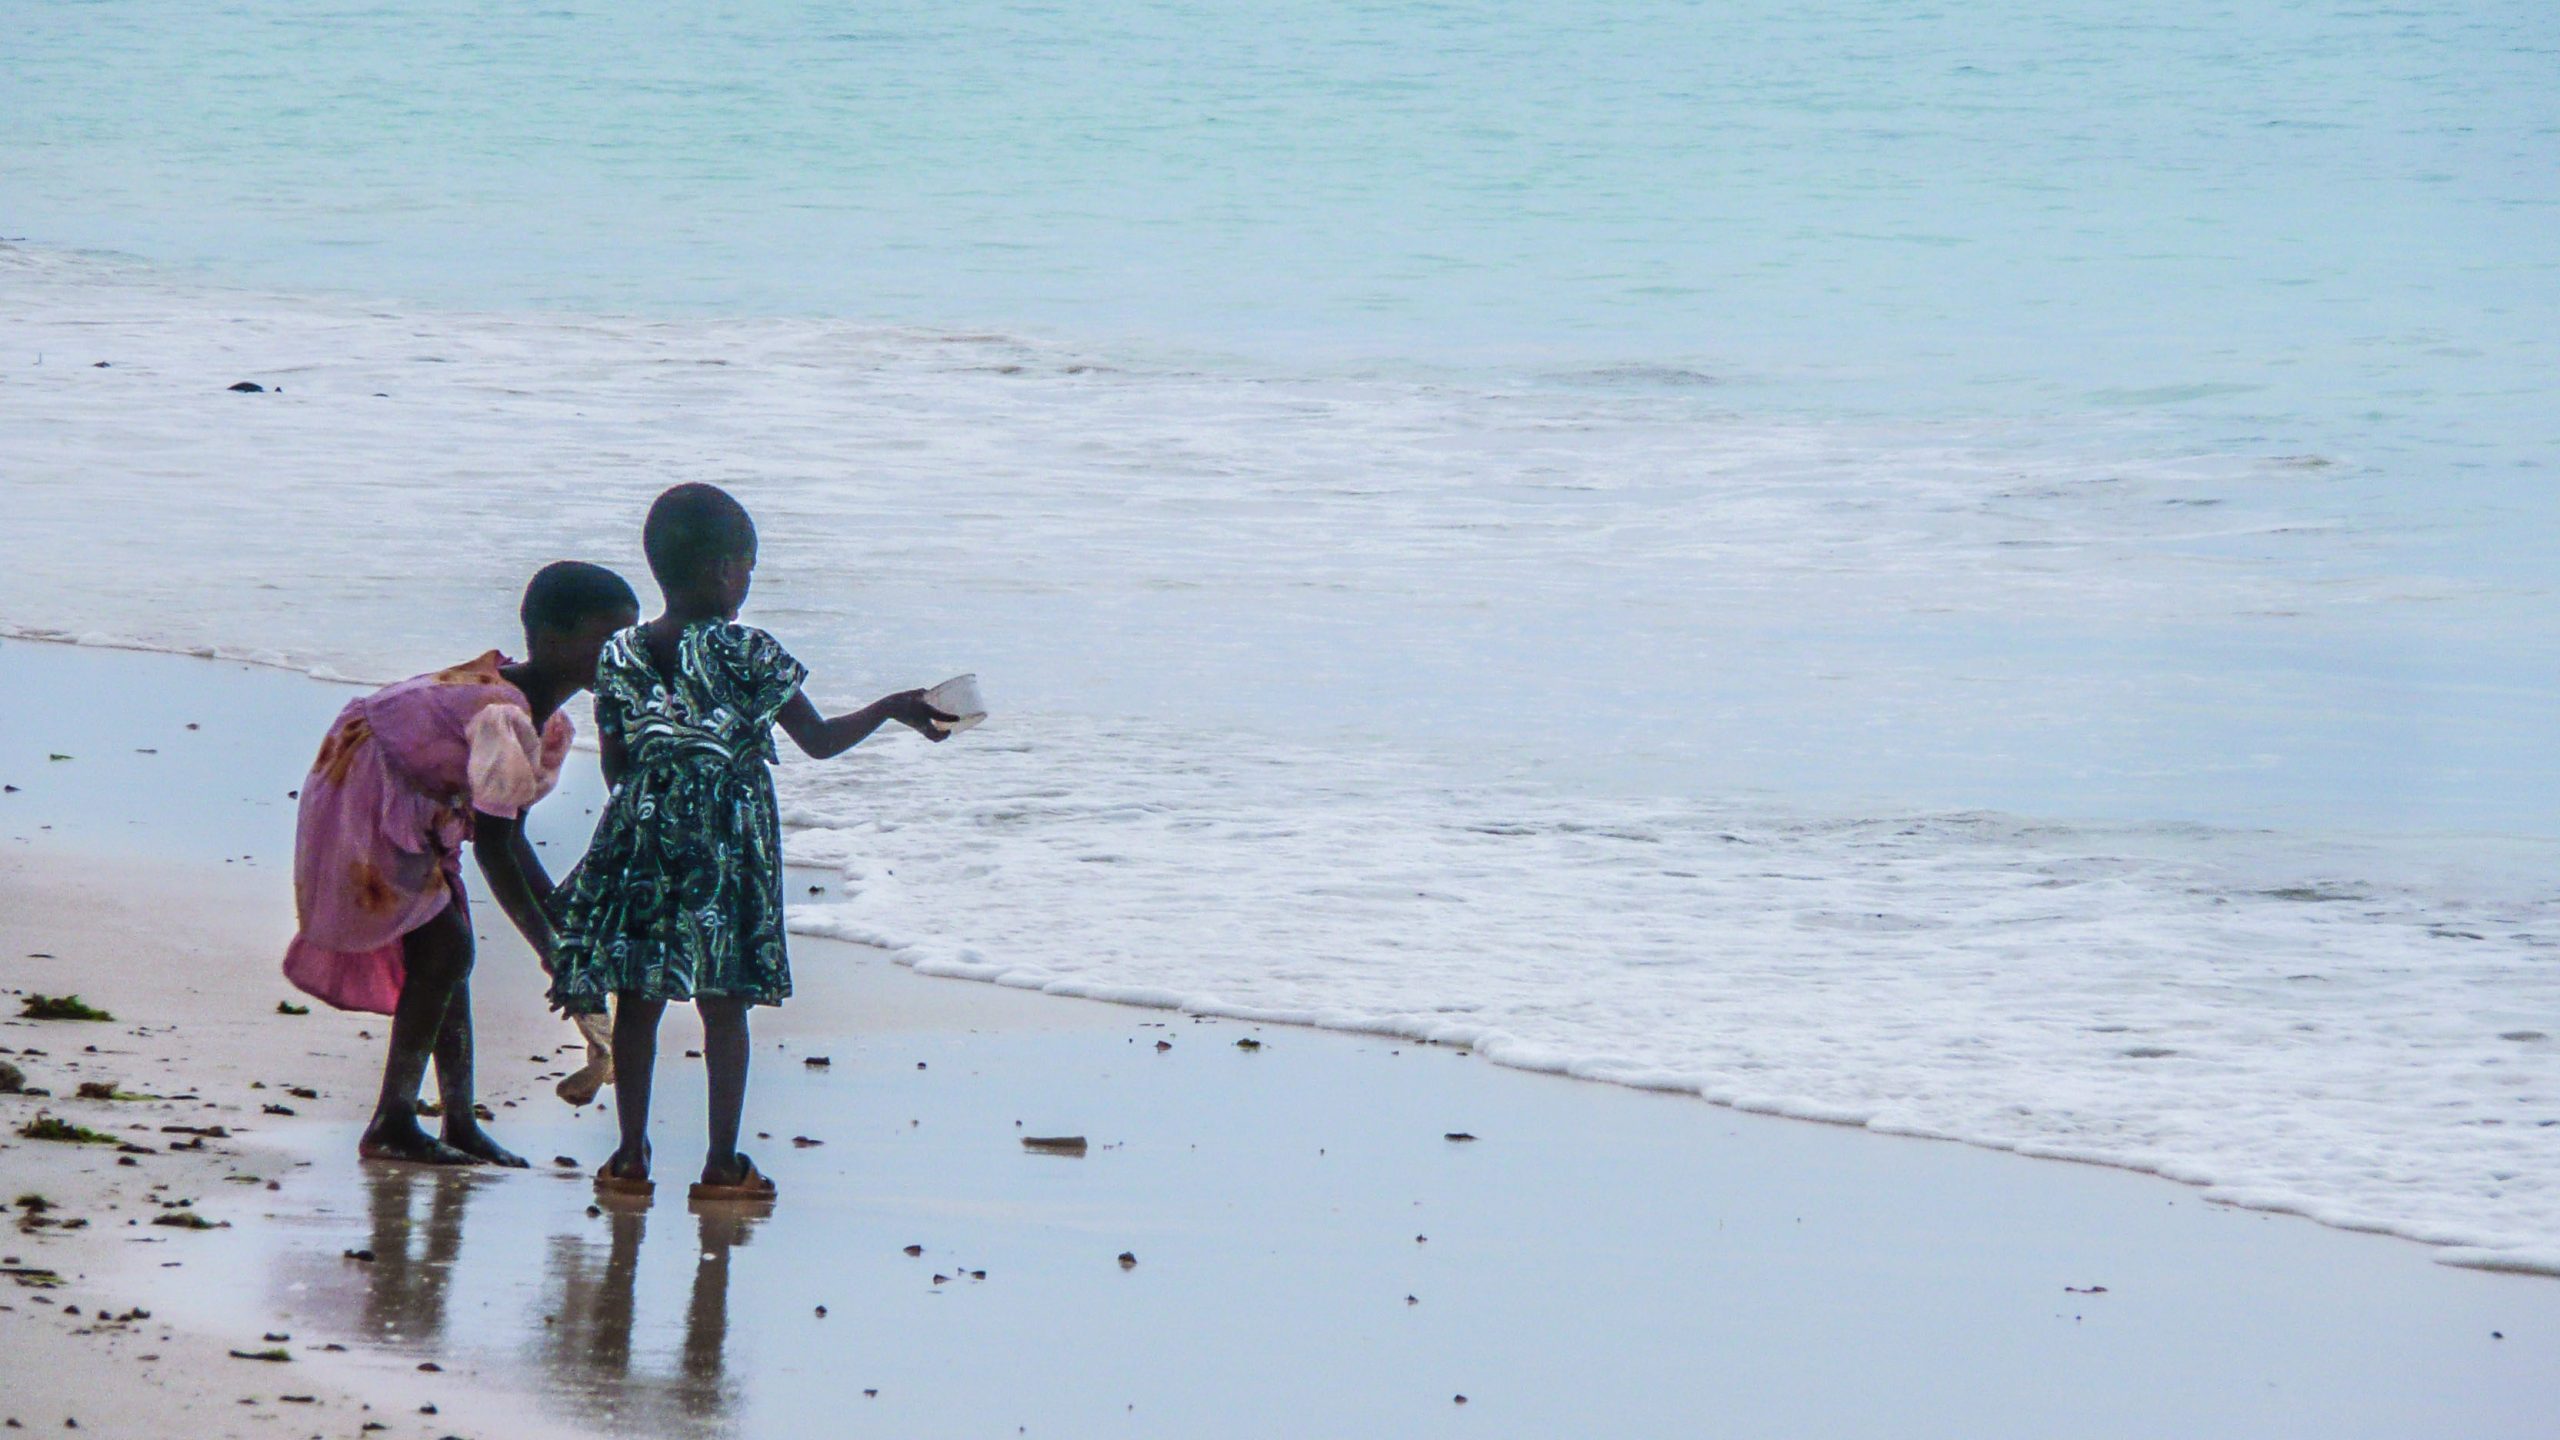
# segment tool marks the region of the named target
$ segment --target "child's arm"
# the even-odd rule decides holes
[[[948,724],[958,718],[928,705],[921,689],[896,692],[853,712],[833,717],[822,717],[804,691],[795,693],[776,716],[776,722],[804,752],[816,759],[829,759],[859,744],[883,724],[892,721],[905,724],[938,744],[948,733],[934,729],[933,721]]]
[[[608,789],[617,788],[628,767],[628,753],[619,727],[600,727],[598,736],[601,770]]]
[[[547,916],[555,885],[520,821],[515,827],[511,849],[517,865],[538,908]]]
[[[555,935],[540,898],[550,890],[550,881],[525,840],[519,819],[480,812],[474,817],[474,853],[494,897],[531,946],[547,972],[550,968]],[[541,875],[538,891],[532,875]]]

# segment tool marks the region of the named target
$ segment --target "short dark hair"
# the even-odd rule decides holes
[[[638,611],[637,596],[625,580],[609,569],[582,561],[558,561],[541,568],[527,585],[519,615],[528,639],[539,630],[566,632],[597,616]]]
[[[672,595],[694,591],[717,562],[751,552],[757,540],[753,523],[744,507],[728,493],[712,485],[696,482],[677,485],[663,493],[653,504],[644,523],[644,550],[651,570],[663,592]]]

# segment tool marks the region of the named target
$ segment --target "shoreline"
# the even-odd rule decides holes
[[[1459,1020],[1404,1024],[1335,1019],[1320,1011],[1269,1008],[1158,989],[1049,977],[1022,965],[935,960],[864,925],[813,914],[805,899],[833,886],[837,864],[825,832],[801,829],[785,819],[786,865],[806,874],[789,929],[797,941],[838,941],[878,952],[920,976],[967,981],[1049,997],[1458,1048],[1505,1068],[1692,1100],[1733,1111],[2124,1172],[2172,1183],[2212,1203],[2250,1212],[2301,1218],[2343,1232],[2384,1236],[2425,1247],[2438,1264],[2490,1272],[2560,1279],[2560,1238],[2543,1247],[2482,1245],[2440,1225],[2410,1225],[2181,1172],[2183,1162],[2128,1159],[2030,1140],[2020,1141],[1888,1122],[1871,1111],[1785,1097],[1715,1092],[1684,1075],[1655,1075],[1620,1061],[1549,1057],[1537,1047]],[[0,625],[0,643],[38,644],[81,653],[135,654],[236,665],[331,687],[364,687],[386,682],[353,678],[279,658],[169,647],[138,640],[89,637]],[[2399,842],[2466,840],[2521,847],[2558,843],[2529,835],[2392,833]],[[575,749],[593,756],[594,740],[582,726]]]
[[[1467,1048],[1505,1067],[1687,1097],[1739,1111],[1953,1143],[1995,1152],[2116,1169],[2176,1183],[2215,1203],[2263,1213],[2297,1216],[2340,1230],[2387,1235],[2430,1247],[2438,1264],[2560,1279],[2560,1238],[2488,1231],[2484,1221],[2376,1213],[2369,1193],[2343,1200],[2251,1173],[2227,1152],[2205,1156],[2109,1132],[2116,1120],[2138,1132],[2142,1117],[2099,1112],[2081,1117],[2096,1133],[2064,1137],[1942,1118],[1906,1118],[1872,1096],[1843,1102],[1808,1096],[1800,1088],[1753,1089],[1729,1073],[1680,1071],[1617,1056],[1562,1051],[1465,1018],[1470,1005],[1447,1006],[1422,1017],[1256,1004],[1217,993],[1058,975],[1028,964],[953,957],[937,937],[881,928],[865,917],[803,904],[794,910],[792,933],[882,948],[924,976],[973,980],[1063,997]],[[2539,851],[2560,850],[2560,842],[2520,835],[2455,832],[2348,833],[2319,837],[2332,843],[2455,847],[2483,874],[2534,873]],[[337,686],[366,684],[320,667],[243,653],[214,655],[144,642],[0,626],[0,641],[53,646],[68,652],[144,654],[242,665]],[[786,796],[785,856],[791,863],[834,869],[842,858],[837,835],[796,825]],[[2551,1042],[2534,1029],[2498,1025],[2520,1065],[2538,1065]],[[2515,1157],[2474,1152],[2461,1158],[2473,1170],[2513,1167]],[[2475,1123],[2500,1126],[2560,1123],[2486,1113]],[[2177,1054],[2174,1040],[2128,1053]],[[2462,933],[2450,921],[2431,925],[2434,933]],[[2234,843],[2252,832],[2214,830]],[[593,740],[582,733],[578,748],[592,755]],[[2437,855],[2429,868],[2450,869],[2452,863]]]
[[[378,1058],[360,1016],[277,1016],[291,808],[265,769],[295,763],[342,695],[188,660],[86,655],[98,693],[36,705],[48,725],[93,727],[80,756],[0,812],[0,987],[85,993],[150,1032],[129,1056],[88,1057],[52,1022],[39,1085],[110,1065],[142,1090],[194,1094],[289,1131],[253,1172],[280,1190],[223,1181],[220,1150],[99,1171],[171,1180],[231,1229],[165,1237],[186,1268],[83,1282],[81,1307],[151,1308],[164,1358],[192,1333],[209,1374],[176,1376],[131,1434],[178,1433],[188,1405],[230,1406],[241,1434],[287,1434],[302,1406],[241,1406],[228,1349],[272,1332],[351,1347],[292,1372],[296,1390],[384,1413],[447,1384],[490,1404],[492,1421],[445,1402],[441,1433],[525,1435],[536,1397],[564,1434],[616,1404],[648,1435],[786,1434],[830,1393],[853,1394],[894,1434],[1091,1429],[1134,1405],[1136,1433],[1310,1433],[1237,1414],[1327,1372],[1339,1392],[1298,1402],[1318,1429],[1365,1419],[1421,1434],[1601,1428],[1655,1434],[1712,1388],[1743,1434],[1826,1416],[1825,1434],[1929,1433],[2130,1435],[2246,1414],[2259,1434],[2531,1433],[2560,1397],[2560,1287],[2438,1265],[2408,1242],[2212,1206],[2142,1175],[1784,1121],[1680,1098],[1471,1063],[1470,1052],[1072,1000],[921,975],[875,951],[796,936],[803,995],[757,1018],[760,1062],[748,1119],[788,1198],[757,1230],[666,1247],[696,1224],[664,1193],[643,1227],[584,1214],[584,1185],[545,1174],[552,1153],[595,1159],[610,1127],[547,1096],[569,1030],[542,1014],[529,961],[481,906],[482,1092],[537,1172],[424,1181],[350,1158]],[[34,1324],[38,1307],[10,1295],[0,1328],[49,1338],[31,1395],[122,1373],[141,1346]],[[681,1179],[699,1084],[663,1075],[662,1179]],[[39,1103],[0,1096],[0,1166],[91,1159],[14,1136]],[[595,782],[580,772],[534,823],[546,850],[578,826]],[[1092,1133],[1090,1159],[1024,1159],[1020,1133]],[[40,1237],[50,1255],[114,1254],[110,1225]],[[66,1214],[135,1219],[146,1200],[101,1189]],[[398,1267],[342,1259],[387,1235],[427,1246]],[[956,1400],[989,1345],[1012,1358],[1004,1379]],[[193,739],[150,755],[112,756],[142,726]],[[925,1271],[957,1262],[992,1277],[923,1288]],[[1972,1373],[1977,1400],[1940,1393],[1930,1375]],[[663,1053],[679,1073],[689,1028],[678,1018]],[[0,1020],[0,1044],[23,1050],[30,1026]]]

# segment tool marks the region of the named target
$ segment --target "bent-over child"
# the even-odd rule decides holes
[[[637,599],[622,578],[598,566],[564,560],[535,575],[520,604],[528,658],[511,661],[495,649],[455,667],[402,681],[348,703],[333,724],[301,789],[295,855],[298,932],[286,953],[283,972],[297,987],[337,1008],[391,1015],[387,1060],[374,1113],[358,1144],[361,1157],[426,1163],[525,1165],[483,1131],[475,1112],[469,983],[475,947],[460,870],[461,847],[469,841],[494,897],[547,965],[553,941],[544,910],[553,886],[519,824],[524,811],[553,789],[573,732],[562,704],[592,683],[606,638],[637,622]],[[418,1092],[431,1054],[443,1113],[441,1140],[419,1125]]]

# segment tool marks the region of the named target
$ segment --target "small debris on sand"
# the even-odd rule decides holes
[[[284,1016],[306,1016],[310,1014],[310,1007],[279,1000],[276,1009],[276,1013]]]
[[[797,1148],[811,1148],[822,1146],[825,1141],[804,1135],[797,1135],[792,1138],[792,1144]]]
[[[822,1304],[814,1307],[814,1314],[816,1318],[825,1318],[828,1313],[828,1307]]]
[[[1263,1047],[1261,1042],[1250,1037],[1241,1038],[1235,1042],[1235,1048],[1249,1052],[1257,1051]]]
[[[367,1264],[374,1263],[377,1258],[375,1252],[367,1247],[363,1249],[349,1249],[342,1252],[343,1258]]]
[[[1088,1143],[1086,1136],[1069,1136],[1023,1137],[1021,1142],[1025,1150],[1036,1153],[1070,1156],[1081,1156],[1087,1153]]]
[[[910,1257],[919,1257],[923,1252],[923,1247],[919,1244],[911,1244],[903,1247],[903,1253]]]
[[[1466,1132],[1448,1132],[1444,1134],[1444,1139],[1451,1142],[1472,1142],[1477,1138],[1474,1134]]]
[[[1172,1043],[1168,1040],[1158,1039],[1153,1046],[1158,1053],[1167,1052],[1173,1048]]]
[[[249,1351],[234,1349],[227,1352],[231,1358],[276,1363],[286,1363],[292,1360],[290,1353],[280,1348],[272,1348],[258,1351]]]
[[[1125,1270],[1134,1269],[1138,1262],[1133,1252],[1124,1251],[1117,1256],[1120,1267]]]
[[[2086,1287],[2075,1287],[2066,1285],[2063,1289],[2065,1293],[2088,1295],[2103,1294],[2108,1293],[2107,1287],[2100,1285],[2094,1285]]]
[[[826,1068],[831,1066],[831,1057],[821,1055],[805,1057],[804,1066],[811,1068]]]
[[[1462,1406],[1468,1403],[1468,1397],[1462,1393],[1453,1396],[1453,1403]]]
[[[226,387],[230,391],[236,393],[250,394],[265,393],[265,387],[257,382],[243,380]]]
[[[575,1169],[580,1168],[579,1163],[575,1158],[567,1155],[555,1155],[552,1162],[556,1167],[564,1169]]]

